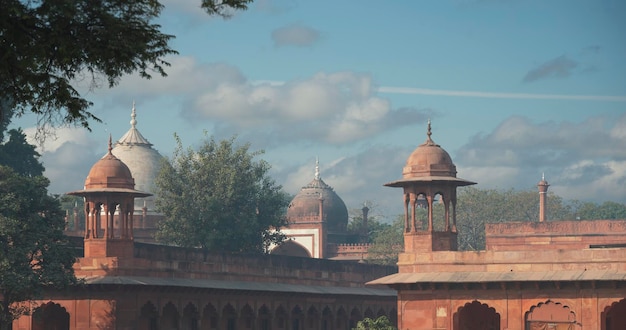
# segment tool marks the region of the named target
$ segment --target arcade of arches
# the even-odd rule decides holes
[[[394,322],[398,311],[385,305],[367,304],[354,305],[354,301],[346,300],[342,302],[315,302],[309,301],[301,303],[290,301],[245,301],[241,300],[209,301],[198,300],[190,301],[182,299],[170,300],[155,298],[129,309],[135,314],[127,324],[121,324],[111,316],[116,308],[109,308],[110,313],[102,312],[108,303],[100,301],[92,302],[92,308],[97,309],[97,313],[81,315],[67,311],[77,308],[71,301],[49,301],[36,308],[31,319],[33,330],[63,330],[88,328],[87,323],[99,329],[132,329],[145,330],[168,329],[195,330],[199,329],[240,330],[252,329],[259,330],[281,329],[290,330],[341,330],[356,327],[357,322],[366,317],[371,318],[386,316]],[[26,317],[15,329],[27,328]],[[125,303],[117,302],[117,310]]]
[[[272,329],[312,329],[352,329],[363,317],[374,318],[385,315],[393,318],[396,312],[393,308],[389,311],[367,307],[363,310],[358,307],[347,305],[334,306],[325,304],[304,304],[262,303],[254,308],[248,303],[237,302],[217,304],[209,302],[200,302],[168,301],[158,308],[154,301],[146,301],[138,310],[137,321],[133,328],[150,330],[157,329],[178,329],[185,330],[208,329],[222,329],[226,330],[245,329],[267,330]],[[584,320],[567,306],[549,300],[532,306],[524,315],[525,330],[573,330],[590,320]],[[503,326],[500,313],[493,307],[475,300],[459,307],[453,316],[453,330],[492,330],[509,329]],[[64,306],[54,302],[48,302],[35,309],[32,319],[32,330],[59,330],[70,329],[70,315]],[[622,299],[608,306],[602,311],[600,330],[620,330],[626,322],[626,299]],[[107,318],[96,314],[104,327]],[[200,308],[197,304],[204,304]]]

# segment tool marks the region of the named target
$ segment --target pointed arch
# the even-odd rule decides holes
[[[333,329],[333,325],[334,321],[333,314],[331,310],[327,305],[322,311],[321,324],[321,329],[324,330],[328,330]]]
[[[214,330],[218,328],[218,325],[219,315],[216,308],[210,303],[208,303],[204,308],[202,314],[202,329],[205,330]]]
[[[376,317],[374,313],[371,308],[368,307],[364,312],[364,318],[366,318],[375,319]]]
[[[383,308],[380,308],[377,313],[376,316],[376,318],[383,316],[387,316],[386,312],[385,311]]]
[[[307,250],[304,246],[297,242],[293,240],[287,240],[271,250],[270,254],[280,255],[301,257],[310,258],[312,257],[311,252]]]
[[[156,330],[158,326],[158,313],[157,309],[151,301],[147,301],[141,308],[138,322],[138,326],[140,330]]]
[[[183,310],[182,325],[182,330],[199,330],[199,315],[198,310],[193,303],[189,302]]]
[[[222,310],[221,321],[222,319],[222,324],[221,329],[232,330],[236,330],[237,328],[237,314],[235,308],[229,303],[227,304],[226,304]]]
[[[53,329],[62,330],[70,330],[70,316],[66,309],[59,304],[53,302],[49,302],[42,305],[35,309],[32,316],[32,329],[35,330]]]
[[[160,323],[160,328],[171,329],[179,329],[179,317],[180,319],[179,313],[175,305],[170,301],[163,307],[161,320]]]
[[[271,328],[272,317],[270,309],[265,305],[262,305],[259,309],[257,319],[258,329],[263,330],[270,330]]]
[[[241,308],[238,322],[239,326],[238,328],[241,329],[252,329],[254,324],[255,319],[255,315],[253,310],[249,304],[246,304]]]
[[[305,327],[303,327],[304,323],[304,313],[299,305],[295,305],[292,310],[291,313],[291,329],[294,330],[301,330]]]
[[[304,329],[311,330],[315,329],[319,329],[320,317],[320,315],[318,311],[314,306],[310,306],[308,310],[307,309],[305,325]]]
[[[288,314],[285,308],[281,305],[280,305],[276,308],[275,315],[275,327],[278,329],[286,329],[287,327]]]
[[[527,330],[538,330],[551,329],[547,326],[554,325],[554,330],[573,330],[576,322],[576,317],[574,312],[567,306],[561,304],[561,303],[549,300],[544,303],[543,302],[533,306],[526,313],[525,317]]]
[[[356,328],[357,323],[363,319],[361,312],[357,309],[359,308],[354,307],[351,311],[350,313],[350,317],[349,324],[350,329],[355,328]]]
[[[481,329],[488,330],[500,330],[500,315],[494,308],[475,300],[467,303],[463,306],[459,307],[458,311],[454,314],[453,321],[456,329],[463,330]]]
[[[602,329],[610,330],[619,329],[626,327],[626,299],[620,299],[622,300],[613,303],[609,306],[606,306],[604,310],[601,314]]]
[[[347,329],[348,327],[348,323],[349,319],[347,313],[343,307],[341,307],[337,310],[336,323],[336,329]]]

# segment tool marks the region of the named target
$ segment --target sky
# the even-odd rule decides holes
[[[451,155],[460,178],[476,182],[479,189],[534,189],[544,173],[551,191],[568,200],[626,202],[626,4],[620,0],[550,0],[334,1],[256,0],[247,11],[234,13],[230,19],[206,16],[199,7],[200,0],[165,0],[165,9],[158,21],[164,32],[177,36],[170,45],[180,53],[169,58],[168,77],[146,80],[134,75],[123,77],[117,87],[86,90],[84,96],[95,103],[91,110],[103,123],[91,122],[92,132],[79,128],[61,128],[39,148],[53,194],[81,189],[91,166],[106,153],[109,133],[117,140],[130,128],[130,112],[135,101],[138,129],[162,155],[170,157],[175,147],[174,133],[179,135],[184,146],[196,145],[208,135],[220,139],[237,135],[237,142],[251,144],[251,149],[266,151],[260,158],[272,164],[270,175],[292,195],[313,179],[317,157],[322,179],[336,191],[350,209],[360,209],[365,201],[386,215],[403,213],[401,189],[382,186],[401,177],[402,168],[412,151],[426,140],[427,120],[432,121],[432,139]],[[37,118],[26,116],[14,121],[13,127],[19,126],[32,136]]]

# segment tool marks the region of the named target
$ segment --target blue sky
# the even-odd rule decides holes
[[[136,100],[138,128],[163,155],[170,156],[174,148],[174,132],[180,135],[185,145],[198,143],[205,133],[224,139],[238,133],[240,143],[251,142],[253,149],[265,149],[264,159],[273,164],[272,176],[293,195],[314,177],[315,157],[319,157],[322,177],[343,198],[349,209],[360,208],[364,201],[371,201],[387,214],[402,213],[401,192],[381,185],[400,178],[406,157],[426,138],[426,121],[432,119],[433,139],[451,154],[461,178],[478,182],[479,188],[534,189],[544,172],[552,190],[567,199],[626,202],[626,3],[618,0],[580,1],[463,0],[451,1],[328,1],[256,0],[249,9],[226,20],[203,15],[198,0],[168,0],[160,22],[165,32],[177,36],[172,45],[181,54],[169,58],[168,77],[145,80],[128,75],[113,89],[99,88],[85,94],[95,103],[92,111],[105,122],[92,124],[93,132],[71,128],[58,130],[56,140],[49,139],[41,152],[53,193],[80,189],[91,165],[104,154],[109,133],[117,140],[128,130],[132,103]],[[23,117],[14,123],[32,133],[35,118]]]

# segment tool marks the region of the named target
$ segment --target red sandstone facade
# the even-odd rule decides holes
[[[405,250],[399,256],[399,273],[370,282],[370,284],[387,285],[398,291],[398,328],[412,330],[456,329],[463,330],[483,329],[494,330],[626,330],[626,220],[568,221],[548,222],[545,218],[545,201],[548,184],[543,178],[538,186],[540,194],[540,211],[538,222],[490,224],[486,226],[486,251],[456,252],[456,230],[454,223],[455,187],[464,182],[456,178],[456,170],[447,153],[432,142],[429,125],[427,142],[419,146],[408,159],[402,179],[387,185],[403,188],[405,193]],[[425,195],[430,204],[432,193],[438,193],[453,206],[449,212],[447,206],[445,231],[436,231],[432,225],[432,212],[429,212],[429,225],[424,230],[418,226],[415,219],[416,196]]]
[[[45,299],[31,303],[25,303],[32,311],[32,315],[22,317],[14,322],[13,329],[20,330],[36,329],[73,330],[120,329],[131,330],[183,329],[187,330],[206,329],[234,330],[309,329],[340,330],[352,328],[365,317],[375,318],[384,315],[396,322],[396,292],[385,287],[366,288],[363,283],[394,272],[395,268],[318,259],[275,255],[250,256],[208,253],[198,250],[135,242],[134,233],[133,199],[150,195],[134,189],[134,180],[125,164],[112,154],[109,140],[109,152],[92,167],[83,190],[71,193],[85,198],[85,230],[81,239],[83,255],[74,266],[76,276],[84,280],[84,285],[61,291],[46,291]]]

